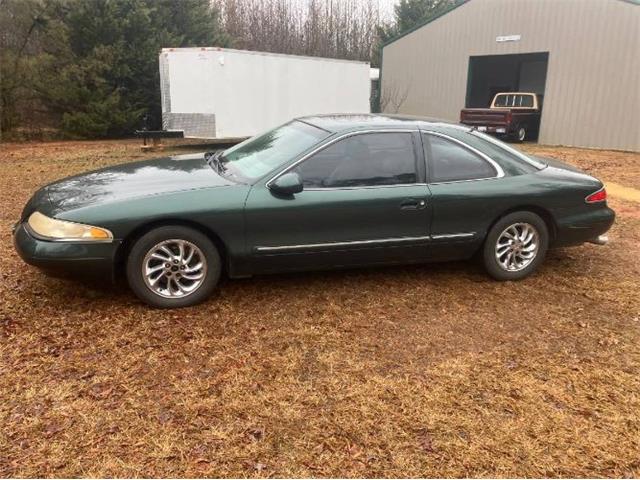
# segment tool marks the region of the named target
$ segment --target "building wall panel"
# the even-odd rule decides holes
[[[386,46],[383,53],[382,89],[384,98],[407,96],[398,113],[434,116],[456,121],[465,103],[469,56],[486,55],[549,52],[549,59],[542,124],[539,141],[543,143],[630,150],[640,150],[640,128],[638,117],[640,106],[640,6],[620,0],[471,0],[447,14]],[[496,42],[497,35],[522,35],[517,42]],[[385,112],[394,111],[393,102],[388,102]]]

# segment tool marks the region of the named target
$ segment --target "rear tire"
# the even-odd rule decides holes
[[[136,241],[127,258],[126,270],[129,286],[139,299],[156,308],[179,308],[197,304],[209,297],[219,280],[221,273],[221,259],[218,251],[210,239],[200,232],[191,228],[180,226],[163,226],[150,231]]]
[[[540,265],[543,261],[548,248],[549,238],[548,229],[543,219],[533,212],[522,211],[509,214],[497,221],[487,235],[482,251],[483,262],[486,270],[490,276],[499,281],[520,280],[532,274]]]
[[[525,127],[523,126],[519,126],[516,130],[514,134],[514,140],[519,143],[522,143],[527,137],[527,131]]]

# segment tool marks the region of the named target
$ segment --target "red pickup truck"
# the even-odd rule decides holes
[[[536,137],[539,129],[541,108],[540,100],[536,93],[516,92],[506,92],[496,94],[489,108],[466,108],[461,110],[460,123],[475,127],[480,131],[500,135],[521,142],[528,138]]]

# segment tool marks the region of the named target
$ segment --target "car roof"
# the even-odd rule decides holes
[[[460,128],[460,125],[436,118],[404,115],[374,114],[325,114],[301,117],[295,119],[333,133],[349,130],[375,129],[386,128],[423,128],[447,126]]]

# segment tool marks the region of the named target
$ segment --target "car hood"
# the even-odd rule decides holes
[[[202,153],[161,158],[118,165],[66,178],[46,186],[43,191],[48,197],[53,214],[101,202],[119,201],[139,197],[164,194],[187,190],[227,186],[236,183],[217,174],[206,162]]]

